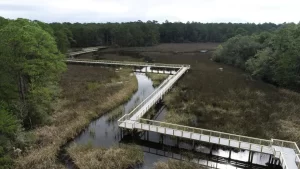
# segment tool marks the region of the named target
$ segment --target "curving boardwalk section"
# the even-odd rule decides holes
[[[189,65],[164,64],[154,63],[128,62],[100,60],[98,60],[66,59],[66,62],[69,63],[110,65],[138,67],[148,70],[148,68],[171,69],[175,69],[177,70],[175,74],[170,76],[150,95],[132,111],[128,114],[126,114],[118,120],[119,127],[133,130],[134,129],[145,131],[150,131],[173,136],[199,141],[221,145],[250,151],[268,154],[272,155],[274,159],[279,160],[283,169],[300,169],[300,151],[296,143],[288,141],[274,139],[268,140],[244,136],[227,133],[204,129],[191,127],[157,121],[150,120],[142,118],[144,114],[164,96],[182,76],[185,73],[190,69]]]
[[[80,51],[77,51],[68,53],[68,56],[72,58],[73,57],[77,56],[78,55],[89,53],[98,51],[100,49],[104,49],[108,48],[104,46],[100,46],[98,47],[92,47],[84,48]]]
[[[160,100],[163,96],[174,84],[190,67],[184,66],[186,65],[181,65],[181,68],[177,71],[175,75],[171,76],[167,79],[148,97],[130,113],[125,115],[118,120],[119,127],[129,129],[135,129],[145,131],[149,131],[159,133],[166,135],[175,136],[188,139],[221,145],[250,151],[255,152],[263,153],[272,155],[274,159],[279,160],[283,169],[300,169],[300,151],[296,143],[282,140],[278,140],[274,139],[268,140],[244,136],[221,132],[185,126],[157,121],[150,120],[141,118],[152,106]]]

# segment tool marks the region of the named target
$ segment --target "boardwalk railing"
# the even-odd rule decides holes
[[[273,144],[274,146],[285,147],[290,148],[294,150],[296,154],[295,161],[298,168],[299,169],[300,169],[300,150],[297,144],[297,143],[289,141],[282,140],[276,139],[272,139]],[[281,154],[280,154],[281,156],[283,155]],[[278,154],[278,151],[277,152]]]
[[[66,59],[66,62],[69,63],[81,63],[102,64],[111,64],[116,65],[133,66],[151,67],[156,67],[173,68],[177,68],[186,67],[190,68],[190,65],[186,65],[182,64],[183,65],[177,64],[172,64],[154,63],[150,63],[138,62],[120,61],[103,60],[99,60],[81,59]]]
[[[282,165],[282,168],[284,169],[288,169],[288,168],[287,164],[285,160],[282,152],[277,150],[278,149],[274,148],[274,156],[278,158]]]
[[[100,60],[71,59],[67,59],[66,62],[69,63],[101,64],[103,64],[126,66],[149,67],[158,67],[165,68],[178,69],[175,75],[171,76],[164,81],[158,88],[133,110],[128,114],[125,115],[118,120],[119,127],[131,129],[139,129],[148,131],[152,131],[169,135],[177,136],[193,140],[205,141],[208,142],[252,151],[265,153],[270,154],[279,159],[282,165],[283,169],[290,169],[288,166],[285,158],[287,158],[281,150],[277,150],[275,146],[292,149],[296,153],[293,157],[296,163],[297,168],[300,169],[300,152],[298,147],[296,143],[288,141],[274,139],[270,140],[256,138],[216,131],[211,130],[180,125],[157,121],[140,118],[145,114],[173,85],[190,67],[189,65],[164,64],[158,63],[125,62],[116,61]]]
[[[126,114],[119,119],[120,121],[125,120],[130,120],[128,119],[132,117],[132,115],[133,115],[143,107],[153,96],[159,92],[160,92],[160,89],[169,81],[171,77],[169,77],[169,78],[165,80],[161,85],[160,83],[160,86],[145,99],[136,107],[130,112],[131,113]]]
[[[201,140],[200,136],[209,136],[208,141],[213,141],[213,140],[209,140],[213,137],[218,138],[218,140],[214,140],[218,143],[220,143],[222,139],[226,139],[228,144],[226,145],[228,146],[232,146],[237,148],[246,149],[262,152],[264,147],[268,147],[272,146],[272,142],[271,140],[261,139],[257,138],[238,135],[210,130],[200,128],[196,128],[187,126],[163,122],[140,118],[140,119],[134,122],[132,127],[135,128],[142,126],[142,128],[146,126],[151,126],[152,129],[155,128],[154,130],[159,130],[157,129],[162,128],[164,129],[160,131],[166,131],[171,128],[172,132],[175,132],[183,137],[184,133],[189,133],[189,135],[185,135],[185,138],[187,138],[195,140],[195,137],[193,137],[193,134],[199,134],[199,139],[196,140]],[[250,144],[246,146],[241,143],[246,142]],[[120,121],[119,124],[120,124],[126,121]],[[231,142],[235,140],[235,143]],[[169,133],[164,133],[164,134],[168,134]],[[173,134],[176,135],[175,133]]]
[[[119,120],[119,121],[128,120],[139,111],[143,111],[138,114],[137,119],[141,118],[159,99],[162,99],[162,97],[174,84],[182,75],[187,69],[188,68],[183,67],[182,68],[178,70],[174,76],[170,77],[167,78],[157,89],[142,102],[134,109],[128,114],[126,114],[122,117]],[[144,108],[144,107],[147,103],[147,106]],[[142,110],[143,107],[144,109]]]
[[[283,169],[289,169],[285,159],[283,153],[272,146],[286,147],[294,150],[296,154],[296,158],[295,161],[298,169],[300,169],[300,158],[299,149],[296,143],[294,142],[275,139],[268,140],[245,136],[232,134],[228,133],[193,127],[181,125],[152,120],[140,118],[135,121],[130,121],[130,123],[126,124],[126,121],[118,121],[119,126],[123,123],[126,127],[124,128],[140,129],[142,130],[151,131],[168,135],[177,136],[181,136],[181,137],[193,140],[198,140],[203,141],[202,137],[206,137],[206,141],[208,142],[226,146],[259,152],[264,153],[271,154],[275,157],[279,159],[282,165]],[[248,144],[243,144],[246,142]]]

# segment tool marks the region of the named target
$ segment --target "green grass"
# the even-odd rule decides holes
[[[95,148],[88,144],[86,145],[81,145],[73,144],[67,149],[68,153],[74,161],[77,167],[81,169],[112,169],[110,168],[117,169],[125,169],[133,167],[138,164],[142,163],[144,159],[144,155],[142,150],[139,146],[135,145],[127,145],[121,144],[108,149],[102,148]]]

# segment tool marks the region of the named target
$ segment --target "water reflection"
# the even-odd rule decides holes
[[[120,139],[119,128],[118,130],[117,120],[118,118],[110,122],[109,123],[108,117],[109,119],[109,114],[107,114],[92,122],[90,124],[86,130],[79,135],[79,136],[75,138],[74,142],[78,143],[79,144],[86,144],[88,143],[94,145],[92,146],[101,147],[110,147],[113,145],[117,144]],[[122,114],[128,113],[132,110],[148,96],[154,91],[153,83],[145,74],[141,73],[135,73],[138,83],[138,88],[137,92],[133,95],[129,101],[123,105],[121,107]]]
[[[229,160],[229,152],[230,150],[223,147],[214,147],[210,144],[194,143],[190,140],[179,140],[170,136],[163,136],[160,134],[152,132],[144,133],[146,132],[140,132],[137,136],[137,138],[131,136],[131,134],[125,135],[122,139],[117,124],[117,117],[113,120],[108,120],[111,113],[101,117],[95,121],[91,122],[87,129],[75,138],[74,142],[81,144],[91,144],[96,147],[104,147],[108,148],[119,143],[120,141],[126,143],[135,143],[141,146],[144,152],[144,164],[135,167],[138,169],[152,169],[155,162],[163,161],[167,161],[171,158],[181,160],[186,160],[207,166],[225,169],[244,168],[265,168],[269,158],[269,155],[255,153],[253,159],[253,164],[249,165],[248,161],[249,153],[248,151],[231,151],[231,157]],[[120,116],[131,111],[133,109],[155,90],[152,85],[153,85],[152,81],[143,73],[135,73],[138,81],[138,89],[128,102],[119,107],[122,112]],[[154,117],[155,120],[163,120],[167,112],[167,108],[163,106],[158,107],[157,113]]]

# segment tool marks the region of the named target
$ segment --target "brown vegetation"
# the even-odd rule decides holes
[[[89,145],[80,145],[72,144],[67,150],[76,165],[81,169],[126,169],[134,166],[143,162],[144,158],[143,153],[140,146],[134,145],[125,145],[121,144],[117,146],[107,149],[101,148],[96,148]]]
[[[157,87],[170,75],[164,74],[150,73],[146,73],[146,77],[147,76],[151,79],[153,83],[153,87]]]
[[[16,160],[17,164],[16,168],[28,169],[35,168],[43,169],[56,168],[63,168],[63,166],[57,162],[57,156],[60,146],[64,145],[67,141],[73,138],[83,129],[88,125],[91,120],[100,116],[129,99],[131,95],[137,88],[137,81],[134,75],[128,70],[124,70],[121,72],[117,72],[113,69],[102,68],[98,67],[78,66],[69,65],[68,70],[63,76],[61,83],[62,91],[62,95],[59,102],[54,107],[55,109],[50,122],[49,125],[35,129],[32,133],[36,139],[32,149]]]
[[[300,140],[300,117],[299,110],[300,94],[284,89],[277,88],[274,86],[255,79],[240,69],[219,63],[213,62],[211,59],[212,52],[204,53],[197,52],[193,53],[157,52],[141,52],[141,56],[143,56],[152,62],[162,63],[191,64],[191,70],[178,82],[176,87],[165,98],[169,112],[166,117],[166,121],[186,125],[226,132],[269,139],[271,138],[284,139],[294,141]],[[205,46],[205,49],[214,50],[216,45]],[[181,48],[177,46],[171,50],[177,51]],[[149,47],[149,51],[156,47]],[[122,56],[119,56],[119,60],[122,60]],[[128,50],[133,48],[125,48]]]
[[[170,160],[166,162],[158,162],[154,164],[154,169],[197,169],[195,168],[200,169],[207,169],[208,167],[201,166],[194,163],[183,161],[174,160]]]

